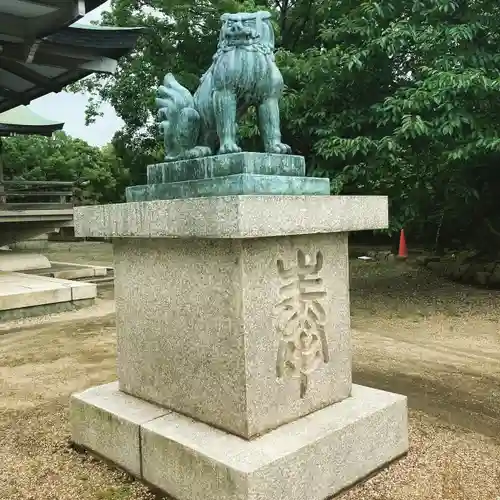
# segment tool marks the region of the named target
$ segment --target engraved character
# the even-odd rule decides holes
[[[311,263],[311,258],[299,249],[297,253],[297,261],[295,265],[287,269],[281,259],[277,261],[278,273],[283,283],[280,289],[281,300],[277,306],[279,311],[278,330],[281,336],[277,357],[277,376],[281,378],[285,377],[300,378],[300,395],[302,399],[305,395],[308,385],[308,376],[322,364],[329,362],[329,355],[324,325],[326,318],[325,311],[320,301],[326,296],[322,279],[318,276],[323,266],[323,256],[321,252],[317,251],[315,263]]]

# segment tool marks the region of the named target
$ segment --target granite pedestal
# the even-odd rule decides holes
[[[104,457],[180,500],[216,499],[239,500],[321,500],[350,485],[408,450],[406,397],[352,385],[347,232],[387,226],[387,198],[275,195],[260,194],[157,200],[75,209],[75,231],[78,236],[113,238],[118,350],[118,383],[94,388],[71,397],[72,441]],[[273,175],[273,160],[242,156],[226,168],[212,166],[209,159],[203,174],[256,171],[268,160],[266,175]],[[157,165],[148,172],[152,183],[184,177],[182,170],[171,172]]]

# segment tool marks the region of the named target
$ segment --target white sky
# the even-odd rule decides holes
[[[112,106],[107,103],[103,105],[101,109],[104,113],[103,117],[96,119],[95,123],[88,126],[85,125],[85,111],[88,100],[88,96],[84,94],[75,94],[63,91],[59,93],[52,93],[31,102],[29,106],[32,110],[45,117],[52,120],[60,121],[65,123],[64,131],[74,137],[80,138],[95,146],[102,146],[110,142],[115,132],[122,127],[123,123],[121,119],[117,116]],[[79,23],[88,23],[92,20],[96,20],[100,18],[100,13],[104,10],[109,9],[110,0],[84,17]]]

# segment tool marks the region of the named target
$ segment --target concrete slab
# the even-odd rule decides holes
[[[156,487],[179,500],[323,500],[351,485],[408,451],[407,414],[406,397],[370,388],[354,385],[351,397],[290,423],[252,440],[246,440],[180,414],[168,411],[117,391],[115,384],[95,388],[72,398],[72,441],[122,466],[147,483]],[[136,462],[140,456],[140,468]]]
[[[75,284],[79,286],[71,286],[71,300],[74,301],[86,299],[94,299],[97,294],[97,285],[94,283],[84,283],[80,282]]]
[[[82,264],[51,261],[50,264],[50,268],[44,269],[33,269],[24,271],[25,273],[62,279],[71,280],[85,278],[104,277],[108,275],[109,268],[102,266],[82,265]]]
[[[74,263],[55,261],[51,261],[51,266],[59,269],[55,270],[53,277],[64,279],[72,279],[90,277],[99,277],[106,276],[108,272],[108,268],[103,266],[93,266]]]
[[[43,305],[60,303],[86,299],[94,299],[97,295],[96,285],[89,283],[83,283],[29,274],[0,272],[0,311],[27,308]]]
[[[14,322],[31,318],[35,318],[45,317],[52,318],[63,313],[70,313],[75,314],[76,311],[87,309],[95,305],[95,299],[83,299],[81,300],[71,301],[48,304],[33,306],[19,309],[0,310],[0,326],[8,325]],[[73,321],[74,317],[69,320]]]
[[[20,272],[28,270],[41,269],[47,269],[51,267],[49,259],[43,255],[32,253],[18,253],[14,251],[0,251],[0,271],[7,272]]]

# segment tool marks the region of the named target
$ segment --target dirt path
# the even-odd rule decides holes
[[[354,344],[354,377],[356,382],[409,395],[411,448],[409,455],[343,495],[346,500],[495,500],[500,496],[499,386],[500,374],[499,293],[469,289],[437,280],[421,271],[406,267],[367,266],[354,263],[352,285]],[[68,445],[67,402],[72,392],[115,379],[115,327],[111,303],[104,301],[94,311],[93,316],[56,316],[56,322],[38,321],[18,322],[0,337],[0,496],[1,500],[87,500],[152,499],[144,487],[98,461],[72,451]]]
[[[145,500],[153,498],[143,486],[101,463],[71,450],[68,445],[69,433],[67,414],[68,397],[72,392],[115,379],[115,328],[113,315],[90,319],[37,325],[0,336],[0,431],[2,442],[0,449],[0,499],[5,500],[109,500],[130,499]],[[345,500],[495,500],[500,493],[500,445],[478,433],[445,423],[423,411],[410,410],[411,450],[409,455],[362,484],[345,493]],[[356,333],[357,382],[363,375],[371,385],[396,389],[393,382],[398,380],[396,367],[417,372],[423,365],[417,364],[421,352],[437,355],[432,349],[423,350],[418,343],[401,342],[389,334],[385,336],[372,332]],[[409,383],[398,388],[415,390],[415,397],[410,393],[410,402],[420,401],[423,393],[413,386]],[[431,374],[436,367],[435,358],[425,368]],[[438,401],[443,401],[441,395],[450,389],[438,393]]]
[[[124,474],[111,470],[87,457],[77,454],[68,447],[69,434],[67,408],[70,394],[94,385],[115,380],[115,324],[113,315],[102,317],[30,326],[22,331],[17,327],[13,332],[0,336],[0,434],[2,441],[0,448],[0,500],[74,500],[93,499],[110,500],[142,498],[147,499],[146,489],[138,484],[131,485]]]
[[[353,377],[357,383],[406,394],[411,407],[435,416],[446,422],[459,425],[500,440],[500,292],[475,289],[440,280],[422,269],[407,267],[388,270],[383,265],[377,266],[381,274],[372,273],[368,281],[363,277],[361,264],[355,268],[352,282],[353,292],[353,339],[355,351]],[[396,278],[389,275],[396,270],[400,273]]]
[[[394,325],[383,334],[372,330],[354,331],[355,355],[353,378],[358,383],[405,394],[409,397],[409,405],[448,422],[500,439],[500,355],[498,341],[493,335],[484,335],[478,346],[472,346],[462,337],[453,334],[441,339],[437,331],[434,338],[423,338],[422,332],[426,325],[422,324],[400,330]]]

